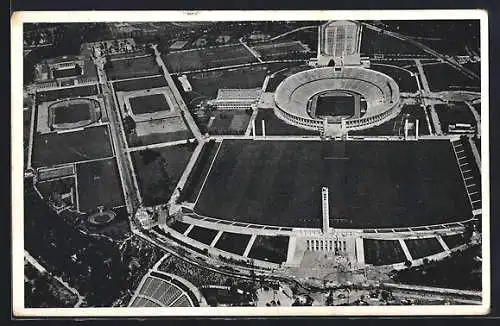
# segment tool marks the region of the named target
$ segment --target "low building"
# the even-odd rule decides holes
[[[177,40],[179,41],[175,41],[169,48],[171,50],[180,50],[186,46],[189,42],[187,41]]]
[[[217,98],[208,102],[208,104],[214,105],[218,109],[239,109],[243,110],[250,109],[259,101],[262,91],[259,87],[254,89],[219,89],[218,93]]]
[[[135,214],[134,219],[139,226],[143,229],[148,230],[155,226],[156,224],[152,215],[152,214],[149,213],[147,209],[143,208],[139,208]]]
[[[180,81],[184,91],[186,92],[190,92],[192,91],[192,87],[186,75],[181,75],[183,76],[178,77],[179,82]]]

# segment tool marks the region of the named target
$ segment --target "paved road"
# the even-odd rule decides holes
[[[179,108],[183,114],[186,121],[193,134],[197,140],[201,142],[203,139],[198,127],[195,122],[174,82],[172,77],[169,72],[165,64],[161,58],[160,53],[157,48],[157,45],[154,45],[153,48],[155,52],[157,62],[163,70],[166,81],[174,96]]]
[[[419,72],[419,74],[421,78],[423,90],[423,95],[422,99],[423,105],[427,107],[427,103],[425,97],[426,96],[427,96],[432,93],[431,92],[423,67],[419,59],[415,59],[416,65]],[[442,135],[443,133],[441,126],[441,124],[433,103],[429,103],[429,104],[431,116],[431,120],[433,124],[434,128],[435,131],[437,135]]]
[[[360,23],[370,29],[378,32],[382,32],[385,34],[400,40],[406,41],[416,46],[426,52],[446,62],[455,68],[468,76],[476,79],[480,79],[480,76],[468,69],[464,67],[452,58],[446,55],[444,55],[425,45],[419,42],[414,39],[401,34],[383,29],[365,22]]]
[[[299,31],[304,30],[316,28],[318,28],[318,25],[314,25],[310,26],[306,26],[298,28],[292,30],[281,34],[274,37],[268,40],[272,41],[276,40],[280,38],[294,33]]]
[[[118,168],[128,213],[131,214],[141,205],[140,199],[137,195],[138,192],[133,181],[132,169],[126,156],[125,150],[127,146],[126,143],[120,135],[121,129],[121,124],[117,109],[114,104],[112,96],[113,96],[112,92],[108,84],[107,78],[104,69],[104,60],[100,57],[95,59],[99,81],[102,86],[102,89],[105,102],[105,108],[107,112],[114,151],[116,156]]]

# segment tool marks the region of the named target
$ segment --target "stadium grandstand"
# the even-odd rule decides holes
[[[97,82],[97,71],[90,58],[82,55],[76,56],[64,56],[45,60],[39,63],[35,67],[35,85],[36,89],[41,89],[54,88],[66,86],[73,86],[83,84],[92,84]]]
[[[335,66],[356,65],[360,65],[360,51],[362,27],[358,23],[349,21],[332,21],[319,27],[319,36],[317,62],[319,66]]]
[[[129,303],[128,307],[197,307],[201,305],[205,305],[205,301],[200,291],[190,282],[176,275],[152,270],[150,270],[141,281]]]
[[[332,127],[344,133],[350,130],[359,130],[374,127],[392,118],[399,113],[400,105],[399,87],[395,81],[386,75],[378,72],[360,67],[344,67],[339,71],[333,67],[323,67],[303,71],[286,78],[278,87],[275,93],[276,115],[287,123],[306,129],[325,131],[324,120],[312,117],[308,109],[308,103],[315,94],[331,90],[345,91],[360,95],[367,101],[366,113],[361,117],[355,117],[335,122],[328,122],[327,130]]]

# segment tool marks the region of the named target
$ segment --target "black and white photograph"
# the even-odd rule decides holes
[[[488,30],[487,13],[481,10],[344,11],[124,12],[17,12],[11,20],[12,36],[12,184],[13,314],[17,316],[63,316],[340,315],[486,314],[490,309],[489,212]]]

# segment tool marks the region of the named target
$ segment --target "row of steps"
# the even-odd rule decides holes
[[[455,153],[463,181],[472,207],[473,213],[475,217],[481,214],[481,175],[470,146],[467,137],[461,137],[460,139],[454,140],[452,142],[453,149]]]

